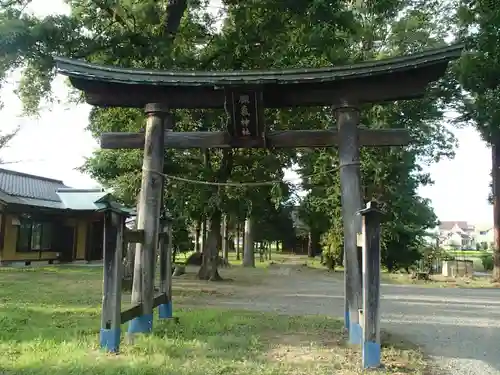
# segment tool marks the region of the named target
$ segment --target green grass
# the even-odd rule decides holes
[[[480,250],[479,251],[475,250],[462,250],[464,251],[458,250],[445,250],[447,254],[458,257],[465,256],[479,257],[484,254],[492,254],[492,251],[488,251]]]
[[[258,312],[179,308],[174,299],[175,313],[180,319],[180,325],[170,321],[154,321],[154,334],[137,338],[133,344],[122,343],[120,355],[105,354],[97,348],[99,330],[102,272],[100,268],[77,267],[49,267],[22,269],[0,269],[0,374],[68,375],[93,374],[119,375],[173,374],[180,375],[235,374],[269,375],[273,374],[318,375],[338,373],[345,375],[361,373],[359,352],[345,345],[339,320],[320,316],[294,317]],[[424,374],[425,363],[421,354],[417,349],[399,345],[394,338],[389,338],[390,344],[384,350],[385,374]]]

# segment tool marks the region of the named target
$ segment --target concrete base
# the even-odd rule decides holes
[[[172,318],[173,314],[172,302],[170,300],[168,303],[159,305],[158,309],[159,313],[159,318],[162,319],[168,319]]]
[[[363,342],[362,356],[363,368],[377,368],[381,366],[381,347],[379,343],[369,341],[369,342]]]
[[[153,316],[152,314],[150,315],[143,315],[138,317],[131,320],[128,328],[128,332],[129,334],[140,333],[148,333],[152,332],[153,320]]]
[[[352,323],[351,321],[349,331],[349,344],[354,345],[361,345],[362,343],[362,329],[360,324],[358,323]]]
[[[119,351],[120,340],[121,332],[120,328],[114,329],[100,329],[100,347],[106,351],[115,353]]]
[[[347,308],[344,314],[344,328],[347,333],[349,331],[350,323],[350,318],[348,309]]]

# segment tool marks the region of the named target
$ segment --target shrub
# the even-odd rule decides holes
[[[492,254],[482,254],[480,257],[483,267],[485,271],[492,271],[494,267],[493,258]]]

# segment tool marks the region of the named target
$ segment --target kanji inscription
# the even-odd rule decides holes
[[[230,103],[229,103],[231,119],[231,124],[228,130],[232,137],[236,140],[240,138],[245,139],[264,139],[264,134],[265,130],[263,118],[262,96],[262,92],[257,90],[231,90],[226,97]]]

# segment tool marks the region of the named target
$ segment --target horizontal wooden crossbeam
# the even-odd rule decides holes
[[[127,243],[143,243],[144,241],[144,230],[131,230],[127,229],[124,233],[124,241]],[[167,232],[160,232],[159,234],[159,238],[161,238],[167,235]]]
[[[124,241],[127,243],[142,243],[144,240],[144,230],[126,230],[124,233]]]
[[[121,324],[123,324],[141,315],[143,307],[142,304],[138,304],[133,306],[128,309],[121,312],[120,318]],[[154,297],[153,302],[153,309],[157,307],[161,304],[165,304],[168,302],[168,298],[167,294],[163,293]]]
[[[239,139],[235,143],[227,132],[221,131],[217,132],[164,132],[165,148],[179,149],[202,148],[262,148],[262,141],[253,139]],[[338,131],[333,130],[297,130],[269,132],[266,137],[265,145],[269,148],[305,148],[328,147],[338,145]],[[360,145],[369,147],[384,146],[402,146],[411,143],[410,135],[406,129],[373,129],[359,128],[359,135]],[[144,149],[144,133],[103,133],[101,137],[101,149]]]

